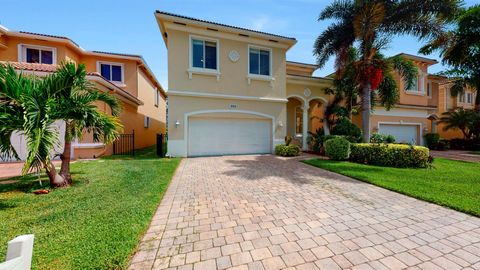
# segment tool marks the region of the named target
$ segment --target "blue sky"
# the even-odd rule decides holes
[[[226,1],[202,0],[86,0],[79,1],[61,0],[40,1],[36,0],[22,0],[22,5],[18,5],[18,0],[2,0],[0,16],[0,23],[10,29],[66,36],[72,39],[85,49],[125,53],[142,54],[162,85],[167,88],[167,58],[166,50],[153,14],[157,9],[174,13],[277,34],[296,38],[298,42],[287,54],[288,60],[310,63],[316,63],[312,52],[313,44],[317,36],[328,26],[329,22],[318,22],[317,17],[321,10],[332,1],[322,0],[230,0]],[[415,37],[396,37],[384,53],[389,56],[402,52],[416,54],[421,45]],[[314,74],[321,76],[333,72],[333,58],[325,67]],[[429,70],[434,73],[443,69],[438,63]],[[479,2],[477,0],[466,0],[465,4],[469,6]],[[439,59],[436,54],[427,57]]]

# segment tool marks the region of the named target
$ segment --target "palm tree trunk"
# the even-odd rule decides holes
[[[371,89],[370,84],[364,84],[362,88],[362,121],[363,141],[367,144],[370,140],[370,124],[371,104],[371,93],[370,95]]]
[[[50,186],[53,187],[62,187],[67,186],[69,185],[62,176],[58,174],[54,165],[52,162],[45,162],[44,165],[45,168],[48,176],[49,178]]]
[[[60,174],[68,184],[69,185],[72,181],[70,172],[71,152],[71,140],[67,139],[68,136],[65,136],[64,150],[61,156],[61,165]]]

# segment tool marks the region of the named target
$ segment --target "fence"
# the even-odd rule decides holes
[[[120,134],[120,136],[113,144],[113,154],[116,155],[130,155],[134,156],[135,154],[135,133],[136,132],[132,131],[132,134]]]
[[[162,157],[162,158],[165,157],[167,150],[167,143],[166,136],[163,134],[157,134],[156,141],[156,152],[157,156]]]

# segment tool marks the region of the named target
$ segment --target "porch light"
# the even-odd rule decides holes
[[[278,127],[283,127],[284,125],[282,121],[278,121]]]
[[[177,128],[180,124],[181,123],[177,120],[175,123],[175,127]]]

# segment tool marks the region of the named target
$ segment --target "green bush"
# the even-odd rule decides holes
[[[337,137],[328,140],[324,142],[326,156],[334,160],[346,160],[349,158],[350,152],[350,145],[351,143],[346,139],[341,137]]]
[[[429,149],[425,147],[396,144],[367,144],[363,143],[361,144],[352,144],[351,149],[350,160],[353,162],[381,166],[404,168],[424,168],[428,167],[430,163],[429,154]]]
[[[323,137],[323,141],[322,139],[323,144],[327,141],[334,138],[343,138],[350,142],[351,143],[357,143],[358,141],[357,139],[349,136],[341,135],[326,135],[324,136]]]
[[[442,151],[450,149],[450,142],[448,140],[444,139],[440,139],[438,143],[437,144],[436,150],[438,150]]]
[[[395,137],[393,135],[389,135],[381,134],[375,133],[377,134],[372,134],[370,138],[370,142],[373,143],[395,143],[396,141]]]
[[[339,135],[346,136],[349,141],[352,142],[356,143],[361,142],[362,138],[362,130],[354,124],[353,124],[348,118],[344,117],[342,119],[341,117],[332,129],[331,132],[332,135]]]
[[[301,150],[299,146],[291,144],[290,145],[280,144],[275,147],[275,151],[276,155],[278,155],[286,157],[298,156],[300,154]]]
[[[437,149],[440,139],[440,135],[437,133],[429,133],[425,134],[425,139],[427,147],[432,150],[435,149]]]

